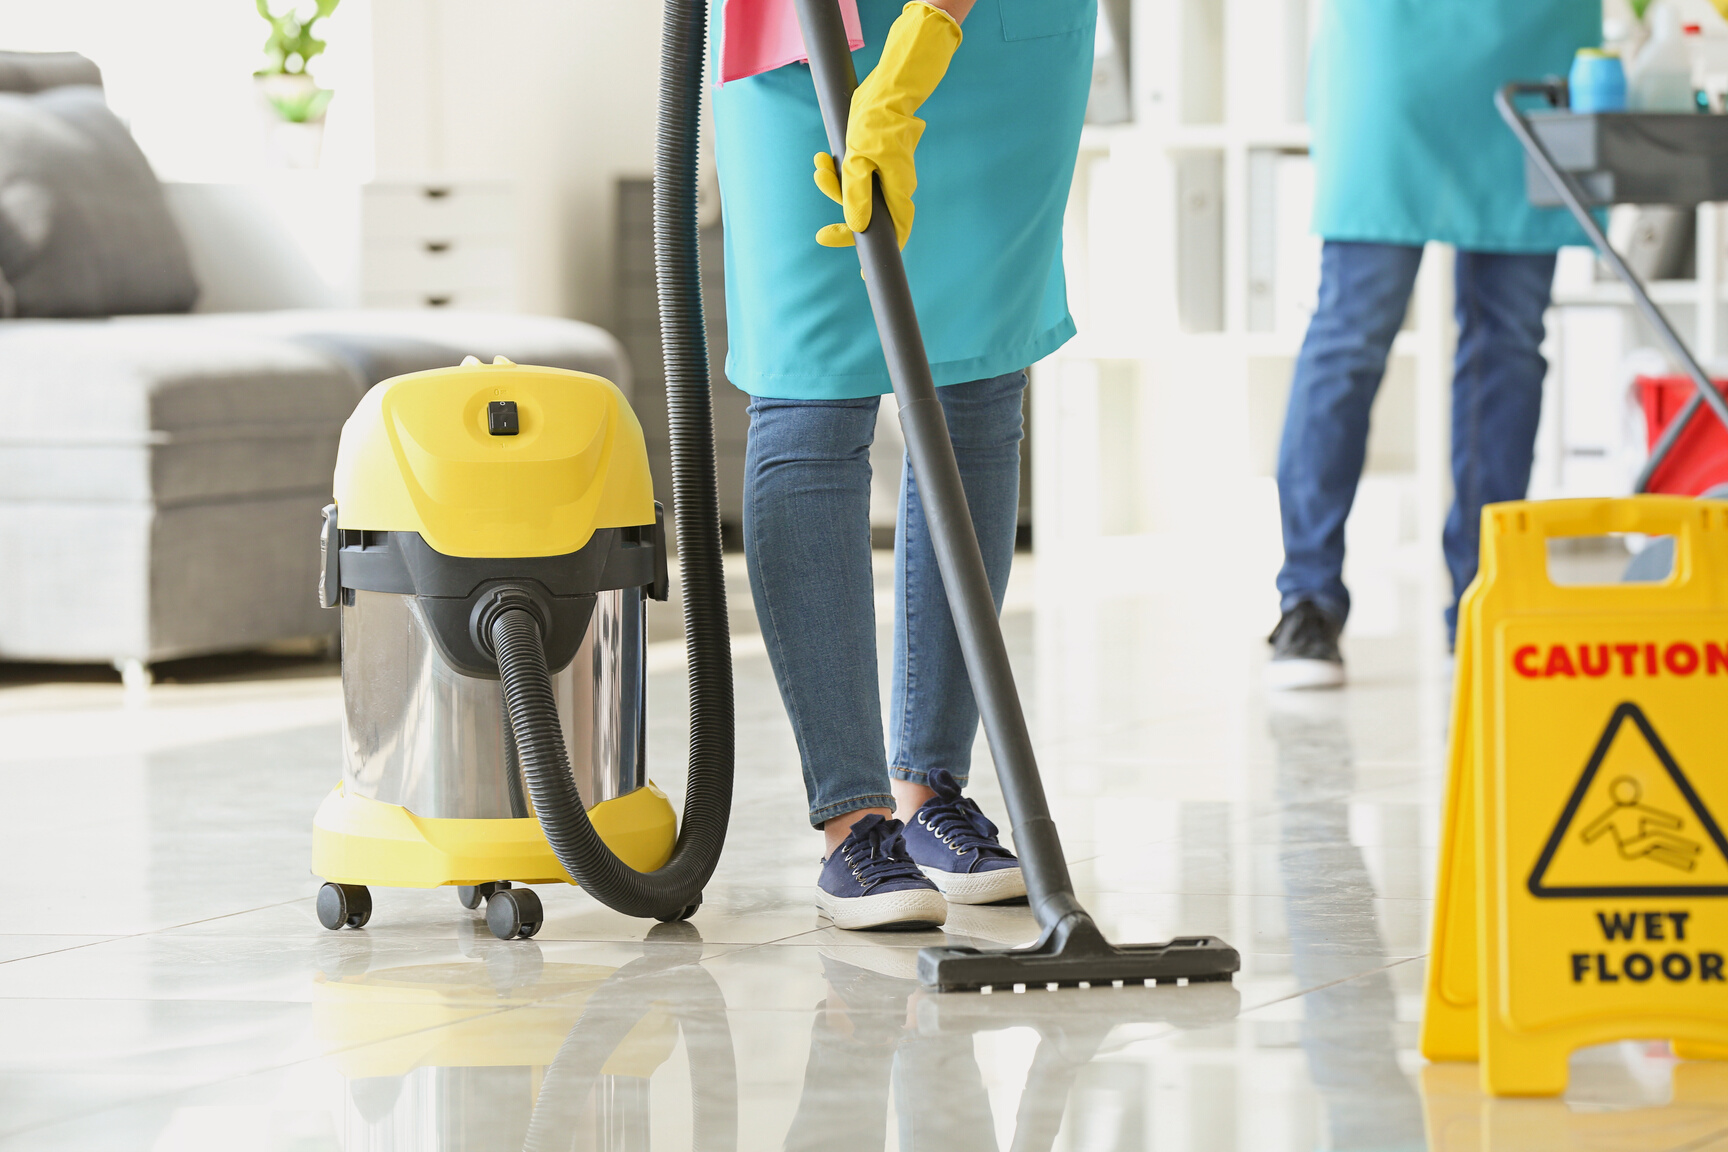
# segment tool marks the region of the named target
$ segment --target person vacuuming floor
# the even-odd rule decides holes
[[[745,548],[758,617],[802,759],[811,823],[826,835],[815,900],[838,927],[861,929],[943,924],[947,902],[988,903],[1025,895],[1021,867],[975,802],[963,795],[979,718],[912,468],[904,467],[895,554],[893,675],[886,742],[879,696],[869,520],[870,450],[880,397],[892,386],[852,244],[872,219],[872,176],[879,177],[904,258],[997,610],[1005,591],[1015,539],[1025,368],[1072,337],[1060,253],[1061,223],[1089,90],[1096,6],[1091,0],[917,0],[858,0],[844,12],[861,83],[851,105],[843,163],[832,158],[791,0],[729,0],[718,13],[721,86],[715,97],[718,166],[724,207],[730,381],[751,394],[745,489]]]

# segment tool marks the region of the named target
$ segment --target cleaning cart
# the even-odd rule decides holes
[[[1728,454],[1717,460],[1726,443],[1720,435],[1728,430],[1728,401],[1653,301],[1645,285],[1611,244],[1591,209],[1619,203],[1686,207],[1728,199],[1728,115],[1630,112],[1573,113],[1567,109],[1568,91],[1564,80],[1507,84],[1496,96],[1496,107],[1526,151],[1527,196],[1536,206],[1566,206],[1613,271],[1626,285],[1637,308],[1690,383],[1692,394],[1676,406],[1671,389],[1645,388],[1642,398],[1653,436],[1647,461],[1636,479],[1634,491],[1697,495],[1702,489],[1696,481],[1719,473],[1728,480]],[[1517,106],[1518,97],[1541,96],[1550,107],[1527,114]],[[1721,429],[1693,424],[1700,408],[1707,405]]]

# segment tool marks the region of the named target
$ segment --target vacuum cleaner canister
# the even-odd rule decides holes
[[[313,869],[327,880],[318,897],[319,920],[329,929],[362,926],[371,914],[369,886],[453,887],[470,910],[485,902],[489,927],[501,938],[533,936],[544,917],[537,896],[512,884],[576,882],[561,864],[536,813],[531,768],[556,760],[599,838],[621,862],[643,873],[662,867],[673,853],[676,819],[665,796],[647,779],[645,759],[645,600],[667,597],[667,562],[662,512],[654,500],[641,426],[616,386],[595,375],[470,358],[460,366],[400,376],[371,388],[343,429],[323,537],[322,603],[341,611],[345,773],[314,818]],[[540,689],[525,700],[499,662],[538,665]],[[564,757],[546,756],[546,741],[561,742]],[[519,736],[534,746],[518,756]]]

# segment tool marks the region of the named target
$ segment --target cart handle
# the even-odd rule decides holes
[[[1636,494],[1646,491],[1655,471],[1660,467],[1701,403],[1707,404],[1724,427],[1728,429],[1728,403],[1650,297],[1638,277],[1611,246],[1605,233],[1585,204],[1584,192],[1573,175],[1562,170],[1512,101],[1519,95],[1543,95],[1554,108],[1567,99],[1568,89],[1565,80],[1552,78],[1539,82],[1516,82],[1505,85],[1495,94],[1495,106],[1543,175],[1548,179],[1611,269],[1629,288],[1635,305],[1694,384],[1695,393],[1655,443],[1633,487]]]

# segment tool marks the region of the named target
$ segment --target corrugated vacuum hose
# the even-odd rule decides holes
[[[652,873],[638,872],[619,859],[594,830],[572,778],[538,620],[526,610],[500,611],[489,629],[502,680],[506,715],[536,814],[561,867],[588,893],[623,914],[673,921],[693,914],[722,851],[730,811],[734,763],[733,686],[714,454],[709,369],[701,294],[696,202],[700,106],[706,35],[707,0],[667,0],[664,11],[654,192],[654,239],[670,428],[674,511],[686,640],[690,717],[686,797],[679,835],[669,862]]]

